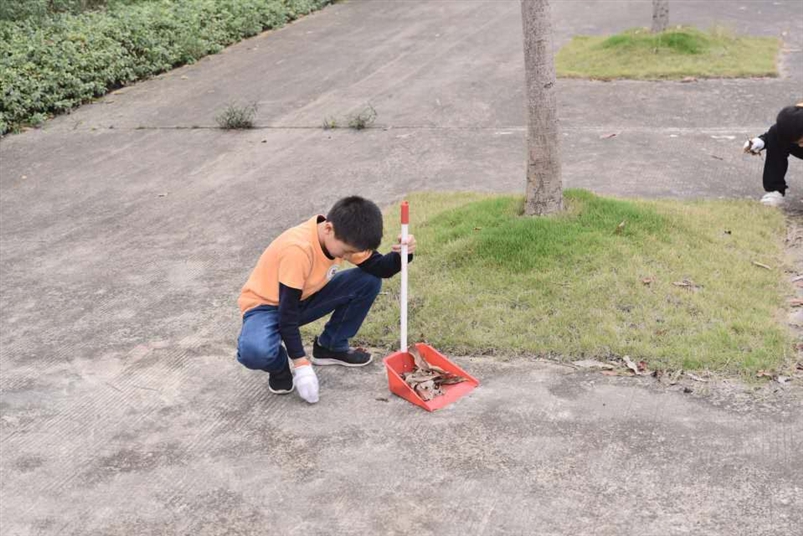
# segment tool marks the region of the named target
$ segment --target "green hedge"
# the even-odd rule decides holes
[[[61,13],[12,21],[0,19],[0,135],[24,124],[38,124],[49,115],[66,111],[118,87],[159,73],[219,51],[230,44],[268,29],[277,27],[329,4],[333,0],[154,0],[130,4],[114,4],[104,10],[77,14]]]
[[[0,0],[0,20],[20,20],[33,17],[44,17],[56,13],[79,13],[90,10],[95,10],[117,4],[126,3],[146,2],[151,0]]]

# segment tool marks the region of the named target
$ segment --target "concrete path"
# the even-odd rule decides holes
[[[803,424],[800,388],[764,388],[757,397],[727,382],[672,387],[581,373],[554,364],[455,357],[485,382],[472,396],[432,416],[387,395],[380,364],[359,371],[321,370],[322,402],[313,407],[268,393],[265,376],[242,369],[233,358],[239,323],[235,297],[259,254],[275,234],[353,192],[387,203],[421,189],[524,191],[524,139],[522,49],[518,1],[342,2],[282,29],[235,45],[219,55],[118,92],[35,130],[0,141],[0,369],[0,533],[11,535],[304,534],[793,535],[803,523]],[[803,99],[803,14],[795,1],[703,2],[673,2],[673,23],[726,24],[741,32],[785,36],[782,79],[680,83],[559,81],[566,185],[622,196],[760,197],[760,160],[740,155],[741,140],[764,131],[782,105]],[[553,2],[557,45],[578,33],[609,33],[650,22],[650,2]],[[214,116],[231,100],[259,102],[258,129],[242,133],[214,130]],[[379,111],[378,128],[362,132],[321,130],[324,116],[345,116],[369,102]],[[801,207],[803,168],[797,161],[789,172],[795,207]]]

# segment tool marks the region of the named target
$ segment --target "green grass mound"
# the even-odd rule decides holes
[[[565,191],[567,210],[558,216],[539,218],[522,217],[523,198],[474,194],[420,194],[411,196],[412,229],[420,246],[410,270],[410,342],[425,340],[447,353],[466,354],[488,353],[553,355],[568,359],[627,355],[646,360],[653,369],[700,369],[749,373],[781,364],[791,346],[791,338],[781,322],[785,293],[781,269],[785,223],[780,212],[750,202],[732,201],[699,202],[620,200],[599,197],[585,191]],[[361,342],[389,348],[398,346],[398,277],[388,281],[358,337]],[[398,215],[394,209],[386,218],[387,237],[396,236]],[[754,265],[753,260],[768,265],[771,271]]]
[[[736,77],[777,76],[776,60],[781,42],[775,37],[738,37],[720,28],[705,32],[689,27],[677,27],[655,35],[644,29],[632,29],[610,37],[590,36],[578,36],[560,50],[556,58],[557,76],[603,79],[629,78],[636,79],[665,79],[689,77]]]

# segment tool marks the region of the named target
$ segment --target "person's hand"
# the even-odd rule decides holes
[[[293,369],[294,383],[300,397],[311,404],[317,403],[319,399],[319,384],[317,376],[310,364],[306,364],[301,366],[297,366]]]
[[[408,247],[408,254],[414,254],[416,247],[416,240],[413,234],[409,234],[406,243]],[[392,246],[392,250],[399,253],[401,252],[402,237],[399,234],[398,241],[399,243]]]
[[[760,153],[765,147],[764,141],[761,138],[757,137],[744,142],[743,150],[745,153],[749,153],[755,155],[759,155]]]

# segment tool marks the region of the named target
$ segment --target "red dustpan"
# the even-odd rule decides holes
[[[404,243],[408,235],[409,213],[409,204],[405,201],[401,205],[402,243],[401,256],[402,260],[401,281],[401,350],[384,358],[388,379],[389,388],[391,392],[429,411],[433,411],[442,408],[467,394],[479,385],[479,381],[467,373],[436,350],[427,344],[417,343],[416,348],[422,358],[430,364],[465,378],[465,382],[442,386],[444,394],[427,401],[423,400],[405,381],[402,377],[403,373],[412,371],[414,367],[414,360],[407,347],[407,247]]]

